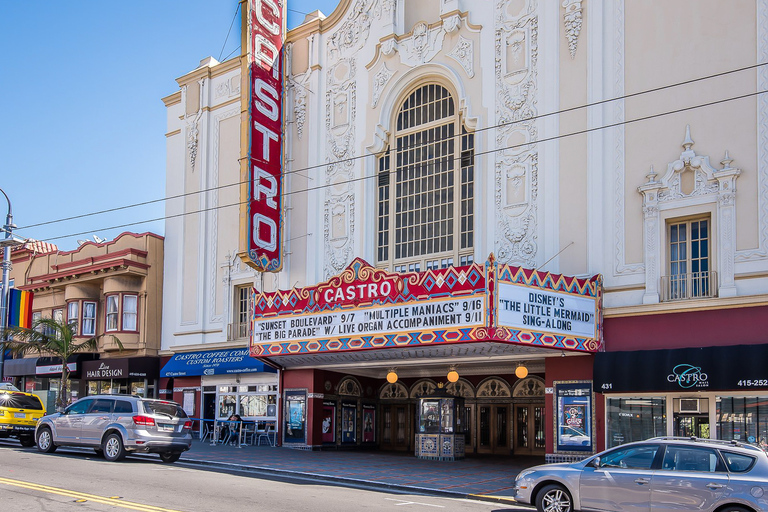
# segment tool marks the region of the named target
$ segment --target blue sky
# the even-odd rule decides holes
[[[239,15],[226,39],[238,6],[237,0],[135,0],[126,4],[99,0],[71,0],[64,2],[32,2],[24,0],[0,0],[0,48],[5,57],[0,76],[0,90],[4,112],[0,126],[0,186],[11,199],[17,236],[51,241],[64,250],[76,249],[78,240],[96,236],[111,239],[124,231],[165,233],[162,220],[114,229],[105,228],[164,217],[163,202],[101,215],[33,227],[33,225],[127,205],[162,199],[165,191],[165,148],[166,114],[161,98],[178,90],[175,79],[196,68],[204,57],[212,56],[223,61],[240,53]],[[301,24],[305,14],[318,9],[330,16],[339,0],[288,0],[288,28]],[[0,218],[3,225],[8,206],[0,195]]]

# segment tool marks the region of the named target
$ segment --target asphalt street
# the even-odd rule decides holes
[[[110,463],[88,451],[60,449],[53,454],[41,454],[34,449],[22,448],[14,441],[1,441],[0,446],[0,500],[4,511],[36,511],[40,510],[79,511],[134,510],[160,512],[195,512],[256,510],[337,512],[341,510],[383,510],[497,512],[530,511],[526,506],[393,490],[372,489],[363,484],[349,485],[293,475],[264,474],[253,470],[226,469],[186,463],[162,464],[157,458],[131,457],[119,463]]]

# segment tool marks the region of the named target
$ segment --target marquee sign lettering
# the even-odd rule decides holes
[[[252,356],[261,357],[474,342],[502,342],[590,352],[600,349],[601,315],[601,276],[586,280],[498,265],[492,257],[483,264],[435,269],[418,273],[393,273],[374,268],[358,257],[338,276],[316,286],[268,293],[253,293],[253,314],[250,326]]]
[[[248,56],[250,95],[248,110],[250,123],[248,157],[249,170],[248,225],[247,229],[249,258],[257,271],[276,272],[282,268],[282,150],[283,144],[282,121],[283,71],[282,49],[285,30],[285,0],[249,0],[250,9],[246,9],[249,47]]]

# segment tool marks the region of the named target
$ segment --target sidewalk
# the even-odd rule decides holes
[[[224,469],[233,467],[278,474],[290,474],[344,483],[356,483],[392,489],[504,501],[511,500],[511,489],[515,475],[522,469],[545,462],[543,457],[472,456],[461,461],[451,462],[433,461],[416,459],[412,454],[380,451],[310,451],[282,447],[258,446],[234,446],[212,445],[207,442],[194,441],[191,450],[181,456],[180,462],[215,466]]]

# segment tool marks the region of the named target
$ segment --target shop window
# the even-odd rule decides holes
[[[717,397],[716,401],[717,433],[717,438],[728,441],[733,440],[768,447],[768,396],[760,396],[758,397]]]
[[[82,334],[85,336],[94,336],[96,333],[96,302],[84,302],[83,305]]]
[[[117,331],[119,327],[118,328],[119,300],[119,296],[115,295],[110,295],[106,297],[106,322],[105,331]]]
[[[137,309],[138,297],[135,295],[125,295],[123,298],[122,325],[122,331],[137,331]]]
[[[224,385],[218,386],[217,409],[218,418],[227,418],[233,414],[238,414],[243,418],[264,420],[271,419],[276,419],[277,411],[277,385],[258,384],[260,385],[244,385],[236,386]]]
[[[236,339],[242,339],[248,337],[249,319],[249,309],[251,294],[251,285],[245,286],[237,287],[235,293],[235,316],[234,320],[235,332]]]
[[[650,438],[666,435],[666,400],[662,398],[644,398],[607,398],[607,447],[609,448],[631,442],[644,440]]]
[[[69,302],[67,305],[67,322],[73,332],[74,336],[78,334],[79,314],[79,302]]]
[[[717,286],[717,273],[711,270],[711,224],[709,218],[699,218],[689,220],[669,222],[667,231],[668,274],[662,278],[662,300],[669,301],[710,297],[716,296]]]
[[[474,136],[463,125],[453,97],[448,90],[438,84],[428,84],[416,88],[403,102],[398,113],[390,148],[378,159],[376,242],[377,265],[391,268],[397,272],[419,272],[423,269],[443,268],[472,255],[474,242]]]

